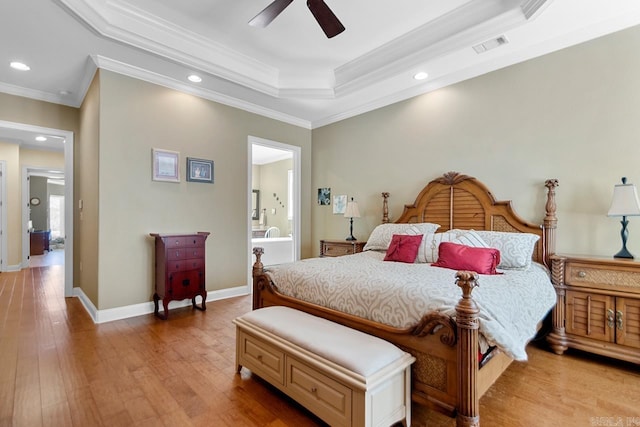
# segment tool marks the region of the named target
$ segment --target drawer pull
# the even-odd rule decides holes
[[[616,319],[617,327],[619,330],[623,330],[623,312],[619,310],[617,311],[616,312]]]
[[[310,390],[312,393],[316,393],[317,392],[317,388],[316,386],[312,386]]]
[[[607,326],[610,328],[614,328],[614,312],[612,309],[608,309],[607,312]]]
[[[585,278],[586,276],[586,272],[584,271],[579,271],[578,274],[577,274],[579,278]]]
[[[190,279],[185,279],[182,281],[182,285],[185,287],[188,287],[190,284]]]
[[[257,358],[261,363],[263,360],[263,356],[262,354],[258,354],[257,357]]]

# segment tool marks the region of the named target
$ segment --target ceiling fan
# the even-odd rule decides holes
[[[332,38],[345,30],[345,28],[335,15],[323,0],[307,0],[307,6],[328,38]],[[276,18],[294,0],[275,0],[248,22],[250,25],[264,28]]]

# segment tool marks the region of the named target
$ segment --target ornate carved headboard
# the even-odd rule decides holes
[[[432,181],[421,191],[412,205],[405,205],[402,215],[394,222],[398,223],[429,222],[442,225],[439,232],[455,229],[469,229],[529,233],[536,234],[541,237],[532,256],[535,261],[548,265],[548,257],[555,253],[555,230],[557,226],[555,190],[559,182],[555,179],[550,179],[545,182],[547,189],[546,215],[542,224],[533,224],[522,219],[513,209],[510,201],[498,201],[483,183],[472,177],[455,172],[449,172]],[[383,193],[383,223],[390,222],[388,215],[388,201],[389,193]]]

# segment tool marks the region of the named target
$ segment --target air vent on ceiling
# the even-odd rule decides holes
[[[496,48],[509,42],[505,35],[503,35],[498,37],[484,42],[473,46],[473,49],[479,54],[490,50]]]

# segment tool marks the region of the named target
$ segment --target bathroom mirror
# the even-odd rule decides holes
[[[253,191],[252,189],[252,206],[251,210],[252,220],[258,220],[259,218],[259,213],[260,209],[259,202],[259,198],[260,190],[258,190],[254,189]]]

